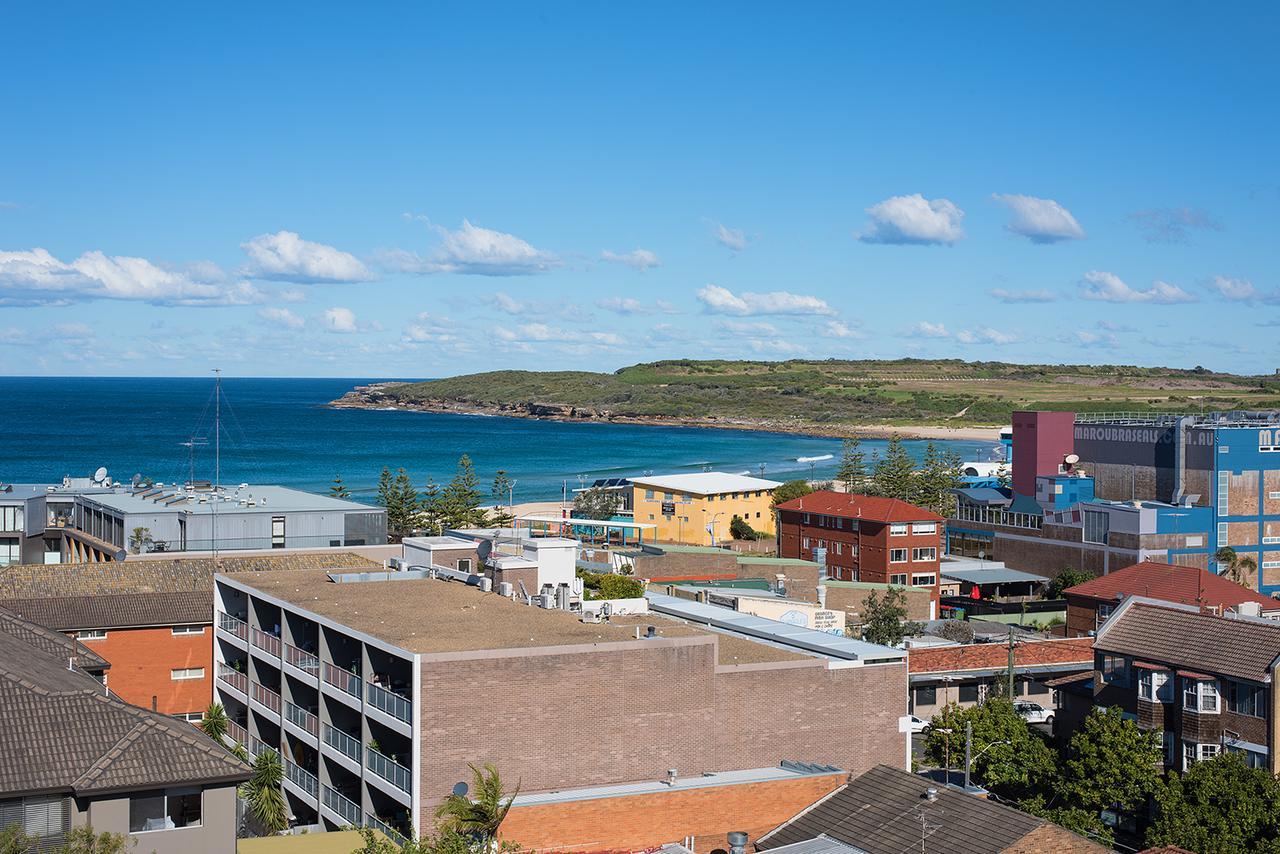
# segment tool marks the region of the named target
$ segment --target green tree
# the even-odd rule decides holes
[[[1058,599],[1062,597],[1063,591],[1071,587],[1093,580],[1096,576],[1092,573],[1084,570],[1066,567],[1054,578],[1049,583],[1045,594],[1047,599]]]
[[[335,476],[329,488],[329,495],[336,498],[346,499],[350,497],[350,493],[344,483],[340,474]]]
[[[1225,568],[1223,574],[1236,583],[1252,586],[1252,582],[1258,568],[1256,560],[1249,556],[1241,556],[1231,547],[1225,546],[1218,549],[1214,554],[1214,561]]]
[[[0,854],[27,854],[34,851],[39,843],[39,837],[25,835],[24,826],[20,823],[14,823],[0,829]]]
[[[389,515],[396,498],[393,486],[393,476],[390,468],[385,466],[380,473],[376,496],[376,503],[387,510]]]
[[[513,493],[515,482],[504,469],[500,469],[496,472],[491,488],[491,492],[495,505],[495,519],[491,520],[491,524],[500,527],[508,526],[514,522]],[[501,508],[505,506],[507,508],[504,513]]]
[[[1170,774],[1156,794],[1155,820],[1147,832],[1146,843],[1150,846],[1176,845],[1199,854],[1227,854],[1231,852],[1280,852],[1280,842],[1276,816],[1280,814],[1280,781],[1265,769],[1250,769],[1239,755],[1227,752],[1212,760],[1195,763],[1183,774]]]
[[[71,829],[67,834],[63,845],[57,849],[58,854],[118,854],[135,845],[136,841],[118,833],[107,832],[97,833],[88,824]]]
[[[925,740],[925,757],[937,766],[943,762],[948,737],[950,741],[950,756],[953,767],[963,767],[964,744],[966,724],[971,722],[973,729],[972,753],[973,759],[972,776],[975,781],[1001,796],[1017,800],[1043,795],[1056,775],[1056,757],[1044,736],[1030,728],[1027,723],[1015,710],[1011,701],[1004,698],[990,698],[978,706],[964,708],[949,703],[933,718]]]
[[[209,737],[221,743],[228,730],[229,720],[224,708],[218,701],[212,701],[206,710],[203,718],[198,725]]]
[[[1125,719],[1119,707],[1113,706],[1104,711],[1095,709],[1072,736],[1065,755],[1058,790],[1064,801],[1072,806],[1096,813],[1105,809],[1117,809],[1131,813],[1137,812],[1157,789],[1160,782],[1158,768],[1162,759],[1162,743],[1157,733],[1141,731],[1135,722]]]
[[[499,828],[506,816],[519,789],[508,796],[496,766],[486,763],[482,768],[473,764],[469,766],[472,772],[471,796],[451,794],[440,804],[435,813],[440,829],[444,831],[454,831],[469,837],[482,850],[487,849],[495,839]]]
[[[1001,459],[997,467],[995,473],[995,479],[998,487],[1011,487],[1011,473],[1007,461]]]
[[[1054,806],[1048,805],[1042,796],[1037,795],[1023,800],[1017,805],[1021,810],[1037,816],[1109,847],[1114,846],[1114,834],[1111,828],[1103,822],[1099,813],[1074,807]]]
[[[807,481],[802,479],[797,479],[784,482],[774,490],[771,506],[776,507],[780,504],[812,493],[813,489]]]
[[[731,537],[738,540],[748,540],[753,541],[761,538],[761,534],[754,529],[745,519],[738,515],[734,515],[731,520],[729,529]]]
[[[463,454],[459,459],[457,469],[453,478],[442,490],[440,497],[441,515],[446,528],[465,528],[483,525],[486,521],[486,514],[480,509],[481,495],[478,478],[469,455]]]
[[[836,479],[843,484],[846,493],[855,493],[862,489],[863,485],[867,478],[866,456],[860,447],[860,439],[856,438],[845,438],[842,444],[841,460],[837,472]]]
[[[288,810],[282,788],[283,769],[280,757],[274,750],[264,749],[255,759],[250,779],[241,786],[240,795],[246,802],[250,816],[268,834],[274,834],[288,827]]]
[[[926,445],[925,455],[920,468],[915,474],[915,484],[911,502],[945,517],[951,515],[955,499],[951,491],[961,486],[962,461],[955,452],[941,450],[931,442]]]
[[[419,527],[420,523],[419,512],[419,499],[418,494],[405,470],[401,467],[397,472],[393,487],[395,498],[395,506],[398,512],[397,529],[402,535],[410,533]]]
[[[904,593],[900,588],[889,587],[882,598],[877,591],[871,591],[863,601],[862,613],[861,638],[870,643],[895,647],[901,644],[905,636],[920,632],[919,624],[908,621],[907,601]]]
[[[445,522],[442,493],[441,489],[434,479],[429,477],[419,497],[418,506],[418,514],[420,526],[437,535],[443,533]]]
[[[129,540],[129,550],[135,554],[140,554],[148,552],[153,544],[153,540],[150,529],[146,527],[136,527],[132,529]]]
[[[573,503],[573,511],[576,518],[604,521],[611,520],[621,506],[621,497],[618,492],[594,486],[576,494]]]
[[[900,437],[894,434],[889,440],[884,452],[875,462],[872,474],[872,487],[875,494],[911,502],[917,498],[917,488],[916,465],[904,446]]]

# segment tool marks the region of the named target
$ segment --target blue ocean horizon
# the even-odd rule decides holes
[[[718,470],[758,474],[777,480],[834,474],[840,451],[839,439],[757,431],[597,423],[568,423],[503,417],[382,410],[337,409],[326,405],[354,387],[387,378],[223,378],[221,482],[273,483],[316,492],[325,492],[337,474],[357,500],[372,503],[382,467],[404,468],[419,488],[430,478],[442,484],[453,476],[459,456],[469,454],[486,490],[498,468],[516,479],[515,502],[554,500],[595,478]],[[168,483],[194,477],[212,479],[214,471],[213,378],[174,378],[0,377],[0,396],[7,404],[0,413],[0,483],[58,482],[64,475],[87,476],[102,465],[119,481],[140,474]],[[993,442],[938,441],[969,459],[987,459]],[[886,442],[868,439],[862,443],[869,456],[880,452]],[[906,441],[907,449],[919,459],[927,442]]]

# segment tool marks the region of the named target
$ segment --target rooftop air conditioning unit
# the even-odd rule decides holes
[[[406,567],[406,562],[403,558],[397,557],[392,557],[388,559],[388,564],[391,570],[398,571],[403,571]]]
[[[514,595],[514,586],[509,582],[500,582],[497,587],[499,595],[510,598]]]

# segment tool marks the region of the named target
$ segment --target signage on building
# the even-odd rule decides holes
[[[664,501],[662,504],[661,514],[665,516],[675,516],[675,502],[668,502]]]
[[[737,611],[801,627],[843,636],[846,622],[846,613],[841,610],[825,609],[806,603],[787,601],[779,601],[742,597],[737,600]]]

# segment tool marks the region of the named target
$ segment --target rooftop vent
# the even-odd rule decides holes
[[[925,790],[925,799],[931,802],[938,800],[938,788],[931,786]]]

